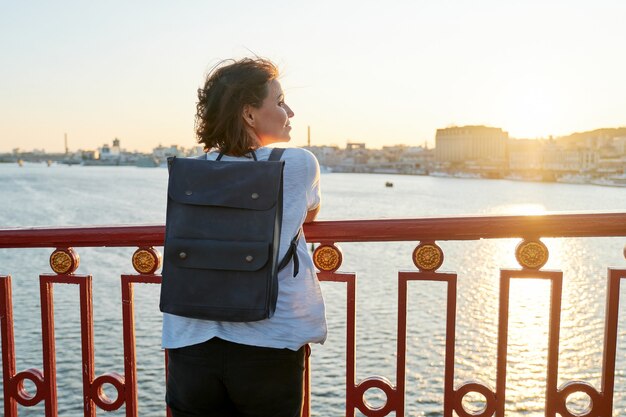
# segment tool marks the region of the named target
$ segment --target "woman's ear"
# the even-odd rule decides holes
[[[253,107],[249,105],[245,105],[243,109],[242,116],[243,119],[246,124],[250,127],[254,127],[254,116]]]

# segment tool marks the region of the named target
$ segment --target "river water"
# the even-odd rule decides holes
[[[323,206],[319,220],[348,219],[408,218],[471,214],[536,214],[549,212],[626,211],[626,189],[595,186],[431,177],[333,173],[322,175]],[[57,166],[0,164],[0,228],[11,227],[164,223],[165,216],[167,170],[158,168]],[[559,385],[572,379],[584,379],[599,389],[600,382],[607,266],[626,268],[622,251],[625,238],[543,239],[551,252],[546,268],[564,272],[564,282],[560,353]],[[441,270],[459,273],[455,369],[455,387],[467,380],[478,380],[495,387],[495,373],[499,268],[518,268],[514,254],[516,239],[440,243],[446,258]],[[340,244],[345,256],[341,270],[357,273],[357,381],[379,374],[395,383],[397,295],[397,272],[415,269],[410,258],[416,242]],[[507,416],[543,416],[550,283],[538,280],[525,280],[512,283],[507,390]],[[438,283],[410,284],[407,347],[406,416],[437,416],[442,414],[445,331],[445,285]],[[123,372],[120,289],[119,275],[132,272],[131,257],[135,248],[76,248],[82,260],[77,273],[94,275],[96,373]],[[51,249],[0,249],[0,275],[12,274],[17,370],[42,367],[38,274],[51,272],[47,263]],[[329,319],[329,338],[325,345],[312,347],[312,411],[315,416],[339,416],[344,414],[345,360],[345,285],[336,283],[322,283]],[[139,406],[141,416],[162,416],[164,389],[163,353],[160,349],[160,318],[157,285],[135,285],[137,335]],[[54,286],[57,352],[59,416],[82,416],[78,290],[72,284]],[[614,416],[626,414],[626,333],[621,319],[618,343],[618,359]],[[20,408],[20,416],[43,416],[43,404],[29,408]],[[381,405],[385,397],[374,389],[366,397],[373,405]],[[572,409],[581,411],[588,399],[572,398]],[[481,407],[479,397],[466,407]],[[106,415],[123,416],[124,408]],[[395,183],[393,188],[384,187],[387,180]]]

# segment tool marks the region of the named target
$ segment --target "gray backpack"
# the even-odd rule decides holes
[[[297,242],[301,234],[301,228],[293,239],[285,257],[279,262],[278,258],[283,204],[283,177],[284,161],[279,161],[284,149],[274,148],[268,161],[258,161],[255,152],[251,151],[254,161],[221,161],[222,153],[215,161],[183,158],[168,158],[169,180],[160,306],[161,311],[181,316],[218,321],[248,322],[270,318],[275,310],[278,292],[278,272],[294,260],[294,277],[298,274]]]

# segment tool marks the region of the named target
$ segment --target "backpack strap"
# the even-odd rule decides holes
[[[176,156],[172,156],[167,158],[167,161],[168,175],[171,171],[171,169],[175,159],[176,159]]]
[[[281,261],[278,266],[278,271],[280,271],[286,267],[293,257],[294,265],[294,271],[293,275],[294,279],[298,274],[299,270],[299,261],[297,253],[297,248],[299,240],[302,235],[302,228],[300,228],[297,233],[292,240],[288,249],[285,255]]]
[[[285,148],[273,148],[270,154],[268,161],[279,161],[283,154],[285,150]],[[257,153],[253,150],[252,149],[249,153],[251,154],[253,159],[256,161],[258,160],[256,154]],[[221,160],[224,154],[224,153],[220,152],[215,160],[219,161]],[[206,158],[206,155],[203,155],[204,158]]]
[[[268,161],[279,161],[281,158],[285,150],[285,148],[273,148],[268,159]]]
[[[292,240],[288,249],[285,255],[278,265],[278,271],[280,271],[286,267],[290,262],[293,258],[294,266],[294,270],[293,277],[296,277],[299,271],[299,260],[297,254],[297,247],[299,240],[302,235],[302,228],[300,228]],[[283,154],[286,148],[273,148],[267,161],[279,161]]]

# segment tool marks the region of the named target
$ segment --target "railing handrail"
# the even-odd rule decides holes
[[[343,242],[476,240],[481,239],[509,238],[568,237],[599,237],[626,236],[626,213],[601,213],[548,214],[538,215],[456,216],[401,219],[320,221],[306,224],[304,229],[308,242]],[[0,229],[0,248],[112,247],[163,246],[165,229],[163,225],[116,225],[114,226],[82,226]]]

